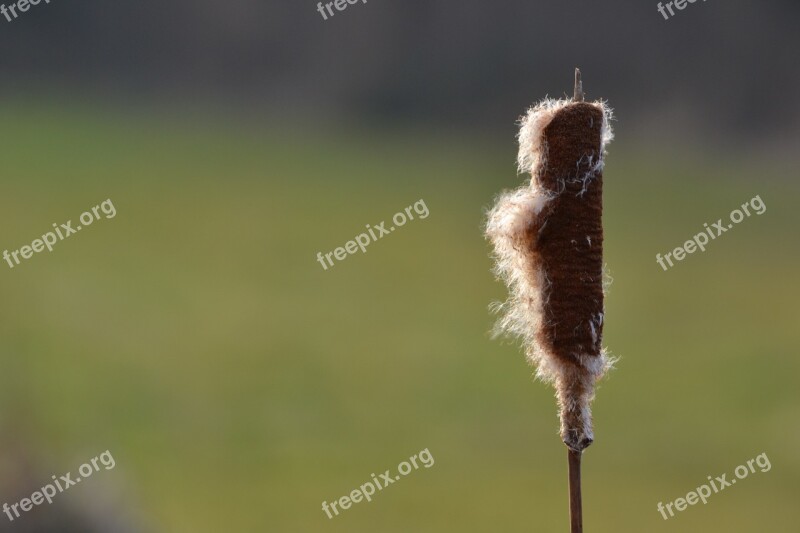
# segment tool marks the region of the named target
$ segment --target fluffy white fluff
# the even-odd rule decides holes
[[[558,111],[574,102],[570,99],[556,99],[546,98],[530,108],[525,115],[519,119],[520,129],[518,134],[519,148],[517,160],[519,173],[529,173],[534,181],[538,180],[540,171],[544,168],[547,152],[543,139],[543,131]],[[605,155],[607,145],[612,141],[614,136],[610,123],[613,118],[613,111],[602,101],[591,103],[603,112],[603,123],[601,133],[601,154]],[[601,157],[598,163],[601,170],[603,158]]]

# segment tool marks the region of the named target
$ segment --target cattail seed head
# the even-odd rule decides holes
[[[606,144],[614,137],[610,127],[611,111],[604,103],[546,99],[529,110],[520,123],[518,163],[521,171],[531,173],[530,183],[500,196],[488,217],[486,235],[494,246],[495,274],[509,285],[509,299],[494,307],[502,315],[495,330],[522,338],[528,360],[534,365],[539,378],[554,384],[560,409],[562,441],[573,450],[581,451],[593,441],[590,405],[597,381],[612,364],[602,346],[603,316],[603,283],[602,174]]]

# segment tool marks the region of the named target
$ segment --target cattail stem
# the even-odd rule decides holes
[[[570,513],[571,533],[583,533],[582,516],[581,468],[582,451],[578,451],[568,448],[569,499]],[[584,95],[580,69],[576,68],[575,73],[574,92],[573,101],[579,103],[584,101]]]
[[[583,533],[582,518],[581,472],[581,460],[582,452],[572,450],[568,449],[569,496],[571,533]]]

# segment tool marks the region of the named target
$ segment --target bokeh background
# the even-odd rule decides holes
[[[666,22],[653,2],[369,1],[323,20],[314,2],[54,0],[0,25],[0,249],[15,250],[109,198],[118,214],[12,269],[0,262],[0,502],[13,503],[107,449],[117,464],[11,523],[0,513],[0,532],[406,532],[566,531],[566,462],[551,391],[533,379],[516,343],[492,340],[488,303],[505,298],[505,287],[492,279],[488,245],[481,237],[485,211],[500,190],[517,186],[515,120],[537,99],[571,93],[573,67],[581,66],[588,98],[606,98],[618,116],[605,175],[606,262],[613,280],[607,300],[606,345],[621,361],[599,391],[595,406],[597,440],[584,459],[584,519],[589,532],[798,532],[800,485],[800,396],[798,392],[798,187],[800,5],[792,1],[695,2]],[[437,461],[330,521],[320,508],[426,447]],[[665,273],[654,260],[758,194],[768,207]],[[431,213],[325,271],[315,259],[422,198]],[[655,508],[765,452],[773,465],[665,522]]]

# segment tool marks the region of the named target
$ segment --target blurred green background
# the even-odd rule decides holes
[[[565,531],[567,522],[565,450],[558,437],[553,391],[535,382],[516,344],[490,340],[489,302],[505,298],[505,287],[492,279],[488,245],[482,238],[484,212],[500,189],[517,187],[514,140],[445,130],[279,130],[199,115],[122,114],[95,105],[66,107],[16,102],[0,109],[4,175],[2,249],[15,249],[110,197],[118,212],[12,269],[0,264],[1,399],[3,431],[41,465],[39,485],[109,448],[118,465],[58,498],[76,506],[100,486],[108,488],[145,529],[175,533],[231,531],[317,532]],[[584,456],[584,494],[586,531],[797,531],[800,461],[798,322],[796,168],[789,160],[685,149],[667,156],[624,136],[610,147],[605,180],[606,262],[614,281],[607,299],[606,344],[622,360],[600,389],[595,404],[596,442]],[[322,500],[333,501],[426,447],[436,460],[433,468],[420,470],[330,521],[321,510]],[[764,215],[751,217],[665,273],[654,256],[670,250],[757,194],[768,207]],[[773,470],[756,474],[665,522],[655,506],[667,502],[762,453],[768,454]],[[422,198],[431,212],[324,272],[315,258]],[[6,490],[2,496],[11,503],[31,493]]]
[[[791,94],[800,83],[797,0],[695,2],[665,21],[653,2],[412,0],[359,3],[325,21],[310,2],[172,0],[168,2],[87,0],[41,3],[10,22],[0,17],[0,250],[14,251],[110,198],[118,215],[95,223],[12,269],[0,259],[0,503],[14,503],[108,449],[117,463],[12,523],[0,512],[0,533],[403,533],[564,532],[568,525],[566,460],[552,390],[535,381],[516,342],[491,339],[490,302],[505,299],[506,288],[492,278],[489,244],[482,238],[485,213],[501,190],[517,187],[515,119],[540,98],[571,93],[573,68],[581,67],[587,99],[606,98],[618,117],[605,174],[606,263],[613,280],[607,300],[605,344],[621,361],[599,390],[594,406],[597,439],[583,460],[586,533],[798,531],[800,486],[800,327],[798,269],[800,101]],[[321,508],[427,447],[436,465],[418,470],[330,521]],[[773,469],[755,474],[666,522],[656,509],[765,452]],[[758,194],[767,206],[665,273],[656,260]],[[421,199],[431,212],[326,270],[316,260]]]

